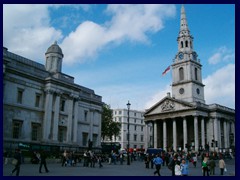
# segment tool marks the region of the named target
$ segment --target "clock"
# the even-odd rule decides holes
[[[181,59],[182,61],[183,57],[183,53],[179,53],[178,55],[179,59]]]
[[[184,89],[182,88],[180,88],[179,91],[180,94],[183,94],[184,93]]]
[[[193,55],[193,60],[197,60],[197,54],[195,52],[191,55]]]

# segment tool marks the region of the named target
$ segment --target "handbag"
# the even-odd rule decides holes
[[[16,165],[18,161],[17,159],[13,159],[12,161],[12,165]]]
[[[224,171],[227,172],[227,170],[228,169],[224,168]]]

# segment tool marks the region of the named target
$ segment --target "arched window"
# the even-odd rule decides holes
[[[181,48],[183,48],[183,41],[181,41]]]
[[[195,80],[198,80],[198,70],[199,69],[195,68]]]
[[[180,69],[179,67],[179,80],[181,80],[179,81],[184,80],[184,71],[182,66]]]
[[[188,41],[185,41],[185,47],[188,47]]]

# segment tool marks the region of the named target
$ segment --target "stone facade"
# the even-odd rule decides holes
[[[56,42],[49,47],[46,53],[46,62],[45,66],[38,63],[15,54],[8,51],[7,48],[3,48],[3,124],[3,133],[4,149],[10,149],[18,147],[20,143],[30,147],[36,145],[57,146],[58,148],[65,147],[73,147],[77,150],[82,147],[88,147],[88,140],[93,141],[93,147],[101,147],[101,125],[102,97],[95,94],[93,90],[74,83],[74,78],[61,72],[62,66],[63,54],[61,49]]]
[[[151,126],[146,125],[144,121],[144,112],[142,111],[133,110],[129,110],[129,131],[130,135],[129,144],[129,148],[134,149],[145,149],[146,147],[153,146],[153,144],[149,144],[153,141],[151,141],[152,137],[152,130]],[[127,149],[128,139],[127,140],[128,128],[128,110],[126,109],[113,109],[113,120],[121,123],[121,129],[120,133],[118,137],[116,137],[116,141],[115,141],[115,137],[113,138],[115,142],[118,142],[121,144],[121,148],[126,149]]]
[[[193,48],[193,38],[191,35],[188,27],[186,15],[184,7],[182,5],[181,14],[180,31],[177,39],[178,45],[178,51],[173,61],[172,68],[172,98],[170,93],[164,98],[145,112],[145,120],[146,124],[151,123],[153,126],[153,143],[155,148],[159,147],[166,150],[170,148],[176,151],[179,150],[193,150],[198,151],[204,149],[214,151],[219,151],[221,148],[226,150],[235,147],[235,110],[227,107],[216,104],[206,105],[204,97],[204,86],[202,82],[202,66],[197,54]]]

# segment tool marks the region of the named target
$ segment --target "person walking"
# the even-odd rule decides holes
[[[40,154],[40,160],[41,158],[39,169],[39,173],[42,173],[41,169],[42,171],[42,165],[44,165],[44,167],[47,174],[49,171],[46,164],[46,159],[47,157],[45,152],[43,150]]]
[[[181,165],[180,163],[181,168],[181,172],[182,176],[188,176],[189,172],[188,168],[189,170],[189,164],[185,162],[187,161],[184,159],[183,158]]]
[[[144,159],[145,161],[145,166],[148,170],[149,168],[150,159],[148,154],[147,153]]]
[[[16,176],[19,176],[20,170],[21,161],[22,157],[21,158],[21,153],[20,149],[16,149],[15,151],[14,158],[17,162],[16,161],[15,167],[12,171],[11,174],[12,176],[15,171],[16,171]]]
[[[226,168],[225,161],[224,162],[223,157],[221,157],[219,161],[220,174],[223,175],[224,171],[224,168]]]
[[[168,167],[172,172],[172,176],[175,176],[175,167],[177,159],[177,155],[174,155],[173,158],[168,165]]]
[[[163,163],[163,161],[159,154],[158,153],[157,158],[156,156],[153,160],[154,165],[155,163],[156,171],[154,172],[154,176],[157,172],[158,176],[161,176],[160,172],[161,166]]]
[[[197,160],[197,155],[195,153],[194,156],[192,158],[192,162],[195,168],[196,168]]]
[[[204,177],[207,172],[207,176],[209,176],[208,165],[208,158],[206,157],[204,157],[204,160],[202,162],[202,167],[203,175]]]
[[[180,162],[181,161],[177,160],[174,168],[175,170],[175,176],[181,176],[182,172],[181,174],[181,169]]]
[[[62,158],[62,167],[65,166],[66,168],[67,164],[67,154],[68,156],[66,149],[63,153]]]
[[[215,175],[215,170],[216,164],[213,158],[210,158],[209,165],[210,171],[210,175]]]

